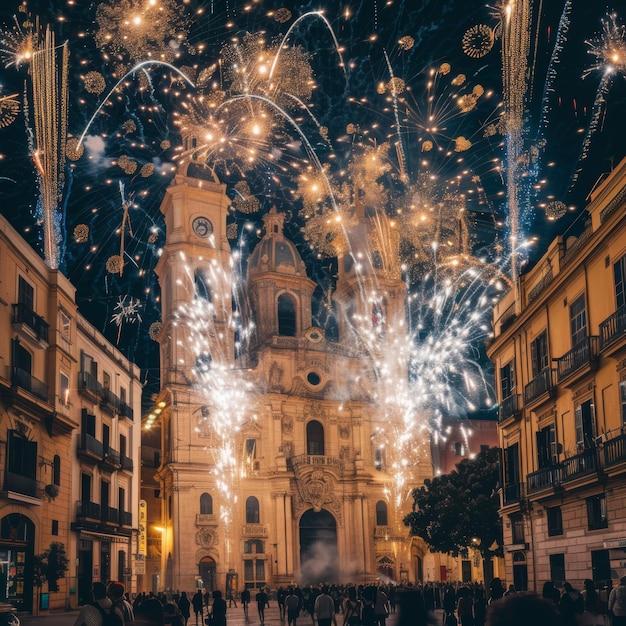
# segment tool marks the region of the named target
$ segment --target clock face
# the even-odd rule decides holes
[[[197,236],[202,238],[210,236],[213,232],[213,226],[210,220],[205,217],[196,217],[192,223],[192,227],[194,232]]]

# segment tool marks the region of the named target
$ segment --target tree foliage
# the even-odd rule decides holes
[[[448,474],[425,481],[423,486],[413,490],[413,511],[404,518],[404,525],[411,527],[411,533],[424,539],[432,551],[453,554],[465,553],[468,547],[474,546],[487,558],[495,554],[500,554],[502,549],[502,525],[498,514],[499,504],[498,485],[500,473],[498,448],[490,448],[480,453],[474,460],[465,459],[457,465],[457,469]]]
[[[58,591],[58,580],[64,577],[69,568],[69,561],[66,554],[64,544],[57,542],[53,542],[43,553],[34,557],[34,582],[36,587],[41,587],[46,580],[48,581],[48,588],[50,592],[54,592]]]

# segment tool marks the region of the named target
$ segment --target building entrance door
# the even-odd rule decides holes
[[[216,567],[215,561],[210,557],[203,557],[199,563],[199,575],[203,581],[205,591],[211,592],[215,589]]]
[[[311,509],[304,513],[300,521],[300,559],[302,580],[304,584],[317,584],[325,582],[338,582],[339,576],[336,521],[328,511],[322,510],[317,513]]]

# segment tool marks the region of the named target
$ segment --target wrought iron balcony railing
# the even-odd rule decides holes
[[[48,402],[48,386],[43,382],[32,376],[29,372],[13,366],[11,370],[11,375],[12,385],[24,389],[39,399]]]
[[[511,417],[518,416],[521,412],[522,403],[520,394],[512,394],[505,398],[504,398],[500,404],[498,414],[498,421],[502,422]]]
[[[12,324],[23,324],[32,330],[38,341],[43,341],[48,343],[49,331],[49,324],[44,319],[23,303],[14,303],[12,306]]]
[[[626,306],[619,309],[605,320],[601,322],[599,326],[600,338],[600,349],[603,350],[608,346],[621,337],[623,337],[626,330]]]
[[[553,389],[552,374],[552,370],[549,368],[545,368],[530,382],[524,387],[524,400],[525,404],[529,404],[543,395],[549,392]]]
[[[575,372],[581,368],[592,364],[598,357],[599,336],[590,336],[577,343],[572,349],[561,357],[557,359],[557,379],[559,383],[562,382]]]

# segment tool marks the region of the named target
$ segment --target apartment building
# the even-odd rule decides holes
[[[591,193],[584,225],[577,236],[557,237],[541,258],[497,304],[493,317],[494,338],[487,351],[496,371],[499,408],[499,436],[503,454],[502,516],[504,527],[506,580],[518,589],[540,590],[545,581],[569,582],[578,587],[588,577],[601,586],[626,574],[626,354],[626,159]]]
[[[130,362],[78,313],[74,287],[61,272],[49,268],[2,216],[0,221],[0,601],[27,612],[74,606],[89,600],[92,581],[124,580],[131,590],[134,583],[132,555],[137,553],[137,521],[139,501],[139,478],[134,469],[139,465],[141,387],[138,368]],[[57,581],[51,580],[51,568],[39,587],[35,581],[37,557],[60,546],[69,567]]]

